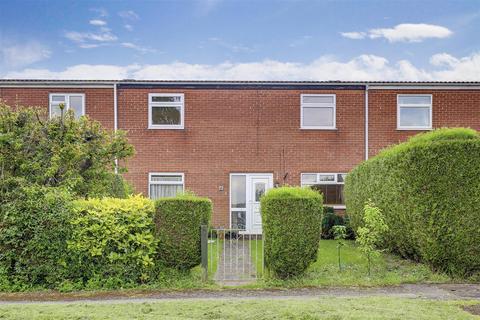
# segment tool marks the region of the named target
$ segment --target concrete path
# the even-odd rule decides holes
[[[224,240],[222,248],[223,252],[219,258],[217,271],[214,277],[214,280],[221,285],[228,286],[232,286],[244,284],[255,281],[256,271],[251,259],[249,245],[251,242],[243,238]]]
[[[205,290],[177,291],[164,292],[160,291],[137,291],[133,290],[90,293],[86,292],[61,294],[57,293],[36,293],[0,294],[0,304],[17,303],[22,304],[44,302],[56,304],[63,304],[75,302],[108,303],[128,303],[147,302],[196,299],[297,299],[312,299],[326,297],[374,297],[372,296],[442,300],[480,300],[480,284],[407,284],[398,286],[363,288],[356,287],[342,288],[314,288],[279,290],[245,290],[239,289],[213,290],[209,291]]]

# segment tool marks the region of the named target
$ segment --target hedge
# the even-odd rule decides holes
[[[74,261],[72,268],[87,281],[91,280],[100,281],[106,278],[117,278],[120,283],[147,281],[149,272],[154,265],[154,258],[156,247],[153,233],[154,229],[153,220],[154,208],[153,201],[139,196],[133,196],[126,199],[109,198],[82,200],[74,201],[75,215],[71,222],[73,229],[72,237],[68,242],[68,246]]]
[[[468,276],[480,272],[480,138],[476,131],[471,129],[459,128],[455,129],[440,129],[412,137],[406,142],[386,149],[377,156],[361,164],[347,175],[345,186],[347,213],[350,217],[354,230],[361,226],[363,207],[367,200],[371,199],[383,212],[390,231],[386,234],[383,240],[384,247],[405,257],[427,263],[436,269],[458,276]]]
[[[72,214],[71,195],[62,188],[40,187],[20,187],[15,192],[3,193],[0,202],[0,273],[2,290],[21,290],[41,286],[52,288],[68,276],[68,252],[65,240],[71,236],[72,228],[69,222]]]
[[[201,260],[201,242],[200,233],[201,225],[208,225],[211,217],[212,209],[212,202],[207,198],[198,197],[190,194],[183,194],[175,197],[158,199],[155,203],[155,215],[154,219],[158,244],[157,260],[165,266],[175,268],[181,270],[187,270],[200,264]]]
[[[265,260],[265,265],[272,275],[281,278],[286,278],[302,274],[311,263],[316,260],[321,232],[323,205],[323,199],[321,194],[309,188],[289,187],[283,187],[269,190],[261,199],[261,207],[263,228]]]

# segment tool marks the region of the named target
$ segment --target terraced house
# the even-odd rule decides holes
[[[199,195],[209,197],[214,203],[213,223],[217,226],[240,228],[249,233],[261,233],[260,196],[270,188],[280,185],[308,185],[323,191],[325,202],[338,210],[344,209],[343,186],[345,176],[352,168],[388,145],[399,142],[416,133],[441,127],[470,127],[480,131],[480,82],[261,82],[239,81],[96,81],[0,80],[0,98],[8,104],[36,106],[47,109],[51,117],[57,115],[62,102],[78,116],[87,115],[113,130],[125,130],[137,153],[127,164],[129,172],[125,175],[138,191],[152,198],[173,196],[184,190],[190,190]]]

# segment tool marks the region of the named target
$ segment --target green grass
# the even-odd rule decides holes
[[[261,299],[237,300],[218,299],[214,300],[188,300],[133,303],[88,303],[5,305],[0,305],[0,318],[14,320],[19,319],[50,320],[87,319],[91,320],[108,319],[122,320],[129,319],[254,319],[262,320],[271,319],[388,319],[423,320],[443,319],[456,320],[479,319],[462,310],[460,306],[475,303],[471,301],[434,301],[430,300],[380,297],[358,298],[331,298],[319,298],[287,300],[265,300]]]
[[[309,287],[332,286],[372,286],[395,285],[406,283],[438,283],[449,282],[450,278],[445,275],[432,272],[426,265],[412,262],[390,254],[384,253],[378,258],[373,261],[371,276],[367,275],[367,261],[359,249],[353,241],[346,241],[346,245],[341,249],[342,265],[342,271],[340,272],[338,267],[337,242],[333,240],[321,240],[317,260],[309,267],[304,275],[300,277],[288,280],[266,279],[257,285],[264,287]]]

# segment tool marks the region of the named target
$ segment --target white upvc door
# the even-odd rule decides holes
[[[243,184],[236,184],[235,189],[237,190],[232,190],[232,185],[230,193],[235,192],[238,194],[243,194],[245,198],[245,224],[244,233],[251,234],[262,234],[262,223],[260,201],[261,196],[266,193],[269,189],[273,188],[273,174],[257,173],[250,173],[248,174],[231,174],[237,176],[239,176],[245,179]],[[230,216],[241,214],[241,209],[235,208],[231,208]],[[242,188],[244,185],[244,193],[238,187]],[[237,203],[244,202],[235,200],[234,202]],[[231,227],[235,227],[232,222],[231,220]],[[236,196],[233,198],[237,199],[240,197]],[[232,202],[232,193],[231,195],[231,204]]]

